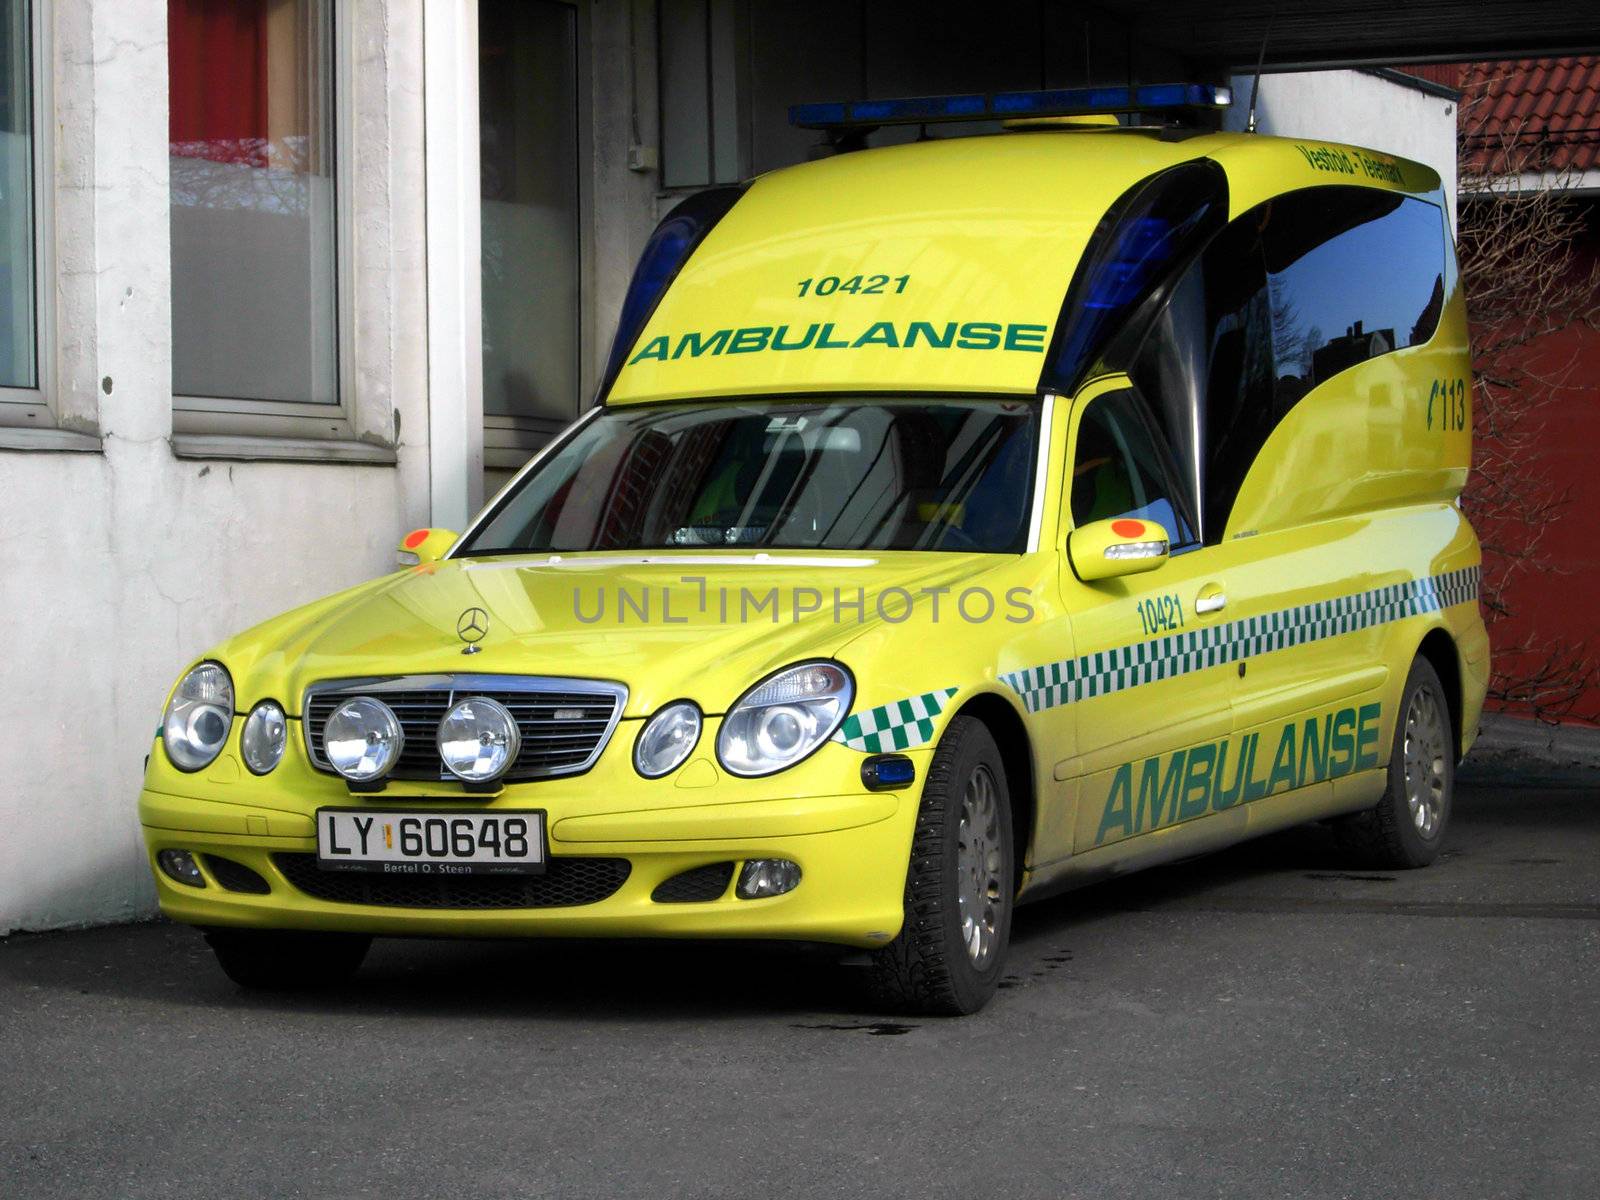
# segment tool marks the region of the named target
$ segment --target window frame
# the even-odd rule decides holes
[[[336,401],[332,404],[194,395],[172,392],[172,447],[178,457],[268,459],[395,463],[393,430],[387,423],[365,428],[356,398],[356,382],[355,137],[356,113],[353,84],[356,58],[354,6],[328,1],[326,32],[332,42],[330,83],[332,178],[334,192],[333,287]]]
[[[595,366],[594,273],[594,212],[591,21],[589,6],[576,0],[548,0],[574,10],[574,37],[577,156],[577,246],[579,262],[577,316],[578,392],[575,411],[565,419],[551,418],[483,415],[483,467],[489,471],[515,471],[593,406],[599,375]],[[481,258],[472,265],[477,290],[482,295]],[[481,206],[472,219],[480,219]]]
[[[36,449],[99,450],[99,437],[67,428],[57,407],[56,316],[55,191],[54,154],[54,43],[51,5],[40,0],[22,0],[27,5],[28,87],[31,126],[33,281],[35,380],[33,387],[0,386],[0,449]]]

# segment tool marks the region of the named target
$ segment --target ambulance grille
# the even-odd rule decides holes
[[[278,853],[273,855],[274,864],[294,888],[316,899],[338,904],[439,909],[510,909],[570,907],[596,903],[616,894],[631,873],[631,862],[621,858],[551,857],[543,875],[426,876],[320,870],[314,853]]]
[[[602,752],[621,714],[628,693],[621,685],[599,681],[508,676],[440,676],[374,680],[347,680],[320,682],[307,689],[303,708],[305,744],[312,763],[319,771],[332,772],[324,752],[324,726],[337,705],[355,695],[371,695],[391,707],[403,728],[405,743],[401,758],[387,778],[399,780],[452,780],[437,752],[435,736],[439,722],[455,701],[470,696],[490,697],[505,706],[517,722],[521,736],[521,752],[503,779],[512,782],[574,774],[587,770]]]

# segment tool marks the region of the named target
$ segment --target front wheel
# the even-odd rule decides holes
[[[347,981],[361,965],[373,940],[367,935],[269,930],[208,929],[205,934],[223,972],[238,986],[251,990],[289,991],[325,988]]]
[[[1402,695],[1384,796],[1376,807],[1345,819],[1340,830],[1344,841],[1366,865],[1392,869],[1416,868],[1433,863],[1440,849],[1453,805],[1455,745],[1450,708],[1436,671],[1420,656],[1413,663]]]
[[[980,1010],[992,997],[1004,968],[1016,885],[1009,795],[998,748],[985,725],[971,717],[955,717],[938,745],[924,785],[905,886],[904,923],[895,941],[874,954],[871,978],[875,998],[898,1012],[963,1016]]]

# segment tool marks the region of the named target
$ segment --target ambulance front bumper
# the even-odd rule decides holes
[[[140,800],[141,825],[162,911],[173,920],[202,926],[359,932],[378,935],[580,937],[675,937],[788,939],[827,942],[867,948],[884,945],[898,933],[903,915],[903,889],[916,806],[913,791],[713,803],[608,813],[547,811],[547,867],[542,875],[419,876],[321,870],[312,816],[145,789]],[[735,887],[745,862],[783,858],[800,866],[800,883],[784,895],[742,900]],[[164,850],[184,850],[196,856],[205,886],[179,883],[162,870],[156,857]]]

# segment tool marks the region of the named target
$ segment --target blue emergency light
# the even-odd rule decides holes
[[[1230,86],[1194,83],[1169,83],[1131,86],[1114,86],[801,104],[789,107],[789,124],[803,129],[841,129],[896,125],[1184,110],[1214,110],[1228,107],[1233,100]]]

